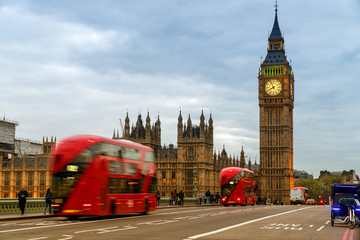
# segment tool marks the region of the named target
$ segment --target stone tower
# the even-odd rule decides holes
[[[139,113],[135,128],[133,125],[130,130],[130,121],[127,113],[125,120],[125,125],[124,127],[122,139],[129,140],[134,142],[139,143],[152,148],[154,151],[156,161],[158,158],[159,152],[161,148],[161,126],[160,117],[158,116],[156,123],[151,126],[150,118],[149,116],[149,111],[147,114],[145,126],[143,125],[143,121],[141,115]],[[114,129],[113,139],[120,139],[119,133],[115,134],[115,130]]]
[[[184,186],[185,189],[181,189],[185,192],[185,196],[192,196],[194,188],[193,175],[195,167],[198,174],[197,186],[197,190],[203,193],[209,190],[214,193],[215,189],[215,176],[213,156],[213,122],[211,114],[208,123],[205,123],[205,118],[202,110],[200,120],[200,125],[193,125],[190,116],[188,117],[187,124],[182,122],[183,119],[180,111],[178,119],[177,153],[178,157],[177,161],[179,166],[178,182],[180,186]]]
[[[48,137],[43,137],[43,141],[41,142],[43,142],[42,147],[43,145],[43,154],[46,154],[47,155],[51,153],[52,149],[56,143],[56,137],[51,137],[50,141]]]
[[[284,39],[279,27],[277,12],[277,5],[275,5],[275,18],[273,27],[270,35],[268,39],[268,44],[267,55],[260,67],[258,77],[259,92],[258,93],[260,116],[260,195],[266,197],[272,201],[277,199],[286,203],[289,202],[290,189],[294,187],[293,162],[293,118],[294,96],[294,77],[291,66],[285,54],[284,43]]]
[[[245,155],[243,150],[243,146],[242,145],[240,160],[240,168],[245,168]]]

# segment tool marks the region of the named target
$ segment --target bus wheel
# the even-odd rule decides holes
[[[70,220],[75,220],[79,217],[75,215],[71,215],[66,217]]]
[[[111,216],[114,217],[116,216],[116,208],[115,201],[112,201],[111,206]]]
[[[142,214],[145,215],[147,214],[149,210],[148,202],[149,201],[145,200],[144,207],[144,212],[143,210]]]

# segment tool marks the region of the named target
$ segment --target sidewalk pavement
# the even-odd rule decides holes
[[[5,215],[7,214],[1,215],[0,216],[0,222],[15,220],[28,219],[45,218],[47,218],[55,216],[55,215],[47,213],[45,216],[43,212],[41,213],[26,213],[26,210],[24,214],[25,215],[21,215],[20,210],[18,214],[11,214]]]
[[[0,215],[0,222],[15,220],[28,219],[47,218],[54,217],[55,215],[47,213],[44,216],[44,213],[26,213],[26,210],[24,214],[25,215],[21,215],[19,210],[19,213],[17,214],[6,214]],[[207,205],[203,204],[204,205],[188,205],[178,206],[180,205],[172,206],[167,205],[165,206],[157,206],[157,209],[167,209],[171,208],[173,209],[187,207],[200,207],[217,206],[221,206],[219,205]]]

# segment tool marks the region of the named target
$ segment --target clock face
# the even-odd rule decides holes
[[[281,91],[282,86],[281,82],[275,79],[271,80],[270,80],[266,83],[265,88],[266,93],[271,96],[275,96],[279,94]]]

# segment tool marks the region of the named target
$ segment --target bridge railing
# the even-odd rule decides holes
[[[20,213],[19,203],[17,198],[0,198],[0,215],[9,214],[15,214]],[[29,198],[31,197],[27,198],[26,204],[25,213],[29,212],[33,213],[37,213],[44,212],[45,204],[45,199],[43,198]],[[185,198],[184,201],[184,205],[187,206],[197,205],[199,204],[196,198]],[[168,206],[169,204],[169,197],[162,197],[160,200],[160,206]]]
[[[20,213],[19,203],[17,198],[0,198],[0,215],[7,214],[13,214]],[[33,212],[31,213],[43,212],[45,207],[45,199],[43,198],[27,198],[25,212]]]

